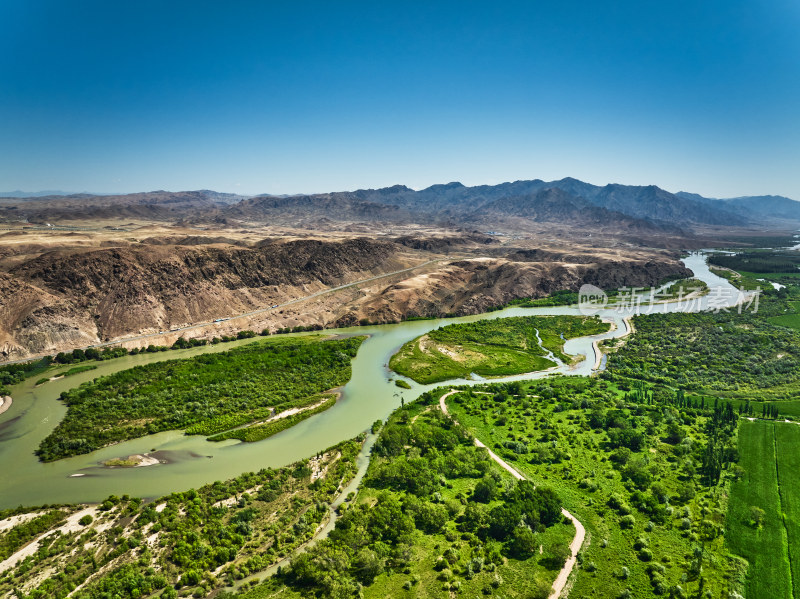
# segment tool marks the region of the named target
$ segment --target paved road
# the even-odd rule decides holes
[[[585,528],[579,520],[564,508],[561,511],[562,515],[571,521],[576,529],[575,535],[570,545],[570,556],[554,581],[552,589],[548,599],[558,599],[565,587],[569,577],[577,561],[577,555],[585,539]],[[518,480],[525,480],[524,476],[498,456],[490,449],[485,446],[481,441],[475,438],[475,445],[482,448],[486,448],[491,458],[514,477]],[[459,391],[451,390],[440,398],[439,404],[442,411],[445,415],[449,415],[446,403],[446,399]]]

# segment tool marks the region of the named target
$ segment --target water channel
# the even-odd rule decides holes
[[[153,498],[267,467],[281,467],[312,455],[368,429],[375,420],[385,418],[404,401],[411,401],[425,391],[442,384],[420,385],[409,380],[412,389],[402,390],[389,379],[398,377],[387,368],[390,357],[407,341],[445,324],[528,315],[580,315],[580,311],[575,305],[532,308],[513,307],[491,313],[455,318],[404,322],[397,324],[329,330],[324,333],[369,335],[353,361],[352,378],[344,387],[340,401],[332,408],[270,438],[256,443],[244,443],[234,440],[211,444],[201,436],[186,436],[180,431],[165,432],[111,446],[93,453],[41,464],[33,452],[67,412],[58,398],[61,392],[94,378],[139,365],[230,349],[237,344],[252,343],[252,339],[217,345],[152,354],[138,354],[98,363],[97,369],[35,386],[35,376],[12,389],[13,405],[0,418],[0,508],[58,503],[97,502],[111,494]],[[593,341],[624,335],[628,329],[623,319],[635,313],[635,307],[605,307],[597,315],[614,322],[614,329],[608,333],[566,341],[564,353],[584,357],[578,364],[562,365],[547,372],[523,374],[495,380],[507,381],[540,378],[555,371],[584,377],[592,373],[596,359]],[[723,303],[731,305],[742,298],[726,280],[710,272],[703,254],[692,254],[683,261],[713,292],[696,301],[654,305],[652,312],[700,311]],[[168,463],[138,468],[104,468],[99,463],[113,458],[154,451]],[[451,384],[476,384],[478,380],[453,380]]]

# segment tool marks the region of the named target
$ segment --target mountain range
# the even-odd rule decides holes
[[[671,193],[656,186],[635,186],[616,184],[597,186],[571,178],[547,182],[539,179],[469,187],[457,182],[434,185],[418,191],[399,184],[387,188],[289,196],[263,195],[250,197],[207,190],[176,192],[161,191],[107,196],[82,194],[5,199],[0,203],[0,221],[27,221],[33,223],[62,219],[69,220],[117,217],[205,223],[233,224],[247,222],[308,226],[326,222],[387,222],[489,227],[498,224],[506,227],[528,223],[558,223],[571,226],[610,227],[624,231],[674,234],[710,227],[796,226],[800,221],[800,202],[781,196],[760,196],[717,199],[686,192]]]

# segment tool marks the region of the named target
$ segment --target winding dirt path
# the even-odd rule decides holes
[[[565,587],[569,577],[577,561],[577,554],[584,542],[586,534],[585,528],[579,520],[562,506],[561,512],[564,517],[570,520],[575,527],[576,533],[570,545],[570,556],[554,581],[552,589],[548,599],[558,599]],[[477,447],[486,448],[490,456],[494,461],[518,480],[526,480],[523,475],[497,455],[476,437],[474,440]],[[446,415],[450,415],[445,402],[448,397],[458,392],[457,390],[451,390],[440,398],[439,403],[440,409]]]

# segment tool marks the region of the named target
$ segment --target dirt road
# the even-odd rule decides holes
[[[569,577],[577,561],[577,555],[585,539],[585,529],[581,522],[568,511],[562,507],[561,512],[563,516],[571,521],[575,527],[576,531],[575,535],[570,545],[570,556],[554,581],[552,589],[548,599],[558,599],[561,595],[565,587]],[[486,448],[491,458],[499,465],[507,471],[518,480],[525,480],[524,476],[489,449],[479,440],[476,437],[475,442],[476,446]],[[444,414],[449,415],[446,404],[447,398],[457,392],[457,390],[451,390],[440,398],[439,404],[441,409]]]

